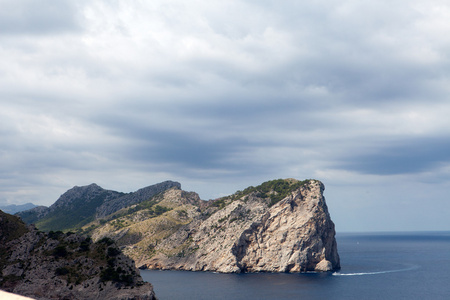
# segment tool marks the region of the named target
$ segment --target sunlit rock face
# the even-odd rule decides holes
[[[253,272],[289,272],[328,271],[340,269],[340,264],[336,241],[334,224],[331,220],[323,195],[324,186],[320,181],[314,180],[299,181],[288,178],[287,184],[280,181],[273,181],[255,188],[252,187],[236,194],[202,204],[192,202],[186,206],[186,201],[180,200],[180,206],[189,219],[184,222],[172,223],[163,216],[159,217],[158,225],[147,226],[157,234],[162,232],[154,228],[165,228],[166,234],[153,240],[150,236],[136,240],[134,244],[124,243],[125,252],[136,260],[138,267],[153,269],[169,269],[199,271],[212,271],[228,273]],[[126,229],[121,229],[122,235],[111,235],[119,240],[125,240],[127,233],[123,234]],[[168,219],[172,219],[181,213],[172,212]],[[283,189],[276,192],[278,184],[283,184]],[[98,238],[112,233],[104,231]],[[272,190],[266,186],[274,185]]]

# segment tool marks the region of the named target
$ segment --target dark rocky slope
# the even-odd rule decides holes
[[[134,261],[121,253],[112,240],[108,239],[103,239],[95,243],[89,238],[70,233],[55,232],[43,233],[23,223],[19,218],[0,211],[0,289],[14,293],[38,299],[156,299],[152,287],[149,283],[144,283],[135,266]]]

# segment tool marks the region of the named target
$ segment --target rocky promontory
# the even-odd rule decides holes
[[[133,258],[139,268],[202,271],[214,271],[228,273],[253,272],[291,272],[328,271],[340,269],[340,264],[336,241],[334,224],[331,220],[323,194],[324,186],[319,180],[300,181],[293,179],[280,179],[266,182],[256,187],[250,187],[227,197],[209,201],[200,200],[197,194],[185,192],[176,187],[159,194],[145,202],[120,210],[103,222],[98,222],[85,228],[95,241],[107,237],[114,239],[127,255]]]
[[[34,210],[18,214],[28,222],[35,218],[37,227],[41,230],[73,231],[85,237],[90,236],[96,243],[106,238],[113,240],[123,253],[135,261],[138,268],[201,271],[212,271],[228,273],[255,272],[290,272],[331,271],[341,268],[335,237],[335,229],[323,195],[324,185],[318,180],[277,179],[265,182],[255,187],[252,186],[228,196],[208,201],[201,200],[198,194],[182,190],[179,182],[167,181],[153,185],[129,194],[106,190],[95,184],[69,189],[49,209],[42,211]]]

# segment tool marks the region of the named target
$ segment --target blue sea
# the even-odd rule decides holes
[[[165,271],[141,270],[143,279],[152,283],[159,300],[196,299],[301,299],[450,299],[450,232],[410,232],[406,233],[395,233],[337,234],[338,250],[341,260],[341,271],[334,273],[278,274],[274,273],[239,274],[222,274],[207,272]]]

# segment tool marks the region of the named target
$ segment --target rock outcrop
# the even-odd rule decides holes
[[[336,245],[334,224],[331,220],[323,195],[324,186],[320,181],[314,180],[301,181],[290,179],[269,181],[257,187],[251,187],[228,197],[210,201],[202,201],[193,193],[187,193],[176,188],[170,189],[147,202],[118,212],[115,218],[105,224],[98,225],[91,231],[94,239],[109,237],[117,241],[125,253],[134,259],[139,267],[153,269],[173,269],[178,270],[230,272],[290,272],[329,271],[339,269],[340,263]],[[155,205],[159,207],[160,214],[156,214]]]
[[[94,243],[89,238],[70,233],[54,232],[45,233],[38,231],[32,226],[27,226],[17,217],[0,212],[0,289],[13,293],[37,299],[156,299],[151,284],[143,282],[135,266],[134,261],[121,253],[112,240],[106,238]]]

